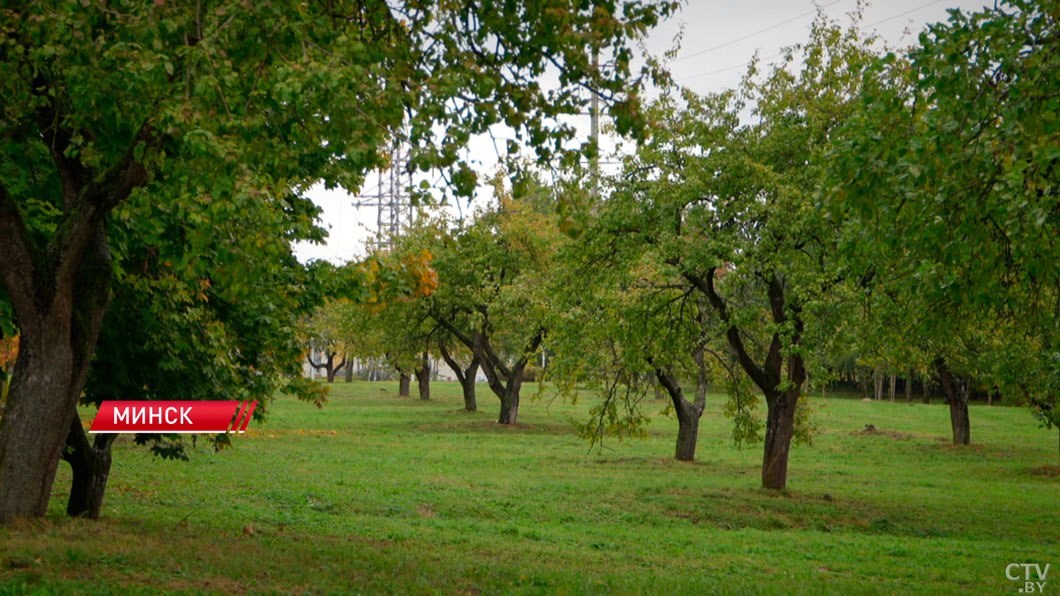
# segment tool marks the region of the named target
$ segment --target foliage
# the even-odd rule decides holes
[[[500,176],[495,179],[497,202],[477,210],[472,221],[451,222],[444,219],[425,221],[403,237],[400,250],[413,252],[428,249],[435,256],[431,266],[437,271],[438,288],[419,306],[442,330],[471,348],[471,339],[477,332],[483,334],[494,352],[503,360],[513,361],[529,357],[527,346],[544,333],[553,312],[551,308],[552,272],[556,264],[555,253],[565,240],[555,224],[553,213],[555,201],[552,191],[538,182],[524,184],[523,194],[517,198],[505,187]]]
[[[866,70],[861,105],[837,139],[825,203],[844,232],[843,253],[853,270],[871,273],[875,307],[901,322],[912,347],[931,358],[942,356],[960,373],[975,377],[985,390],[1001,389],[1006,398],[1018,401],[1046,393],[1044,382],[1050,377],[1048,356],[1060,345],[1057,311],[1060,280],[1055,264],[1060,258],[1054,239],[1060,226],[1060,204],[1057,200],[1058,124],[1060,55],[1051,42],[1057,31],[1058,3],[1015,1],[969,14],[951,10],[949,21],[934,25],[920,36],[920,43],[905,55],[889,54]]]
[[[608,199],[598,205],[585,233],[591,267],[615,269],[603,286],[623,300],[641,303],[641,317],[613,315],[602,318],[610,333],[624,333],[619,343],[635,357],[688,362],[695,346],[704,345],[731,391],[727,413],[734,419],[736,444],[757,440],[760,427],[744,374],[766,394],[771,410],[773,393],[800,389],[805,376],[792,358],[811,363],[822,361],[835,325],[844,318],[848,293],[829,267],[834,240],[830,226],[822,220],[814,202],[833,132],[850,111],[859,91],[861,70],[871,58],[870,41],[862,39],[855,26],[845,29],[820,19],[814,25],[808,43],[787,50],[783,64],[761,74],[753,63],[740,89],[701,97],[687,91],[669,93],[645,109],[652,131],[633,157],[628,157]],[[750,110],[751,122],[743,122],[744,111]]]

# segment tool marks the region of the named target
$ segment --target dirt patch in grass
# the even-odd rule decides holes
[[[861,430],[851,432],[851,436],[882,436],[897,440],[909,440],[918,436],[915,434],[878,428],[871,424],[868,424]]]
[[[700,467],[710,469],[729,475],[739,475],[751,473],[751,470],[724,464],[709,460],[680,461],[672,457],[618,457],[616,458],[601,458],[593,460],[594,463],[604,465],[630,465],[655,469],[676,469],[691,467]]]
[[[567,424],[531,424],[527,423],[507,424],[500,424],[492,419],[451,419],[443,422],[428,423],[416,425],[412,428],[419,432],[443,434],[453,433],[464,434],[508,434],[512,433],[521,434],[548,435],[558,436],[575,434],[575,429]]]
[[[816,494],[787,491],[778,492],[759,489],[726,489],[706,492],[670,490],[664,494],[679,496],[680,500],[665,505],[664,515],[686,520],[693,525],[707,525],[726,530],[749,528],[764,530],[814,530],[822,532],[842,532],[913,537],[937,537],[949,535],[953,528],[942,529],[930,523],[930,517],[914,507],[899,504],[894,506],[857,500],[837,498],[828,493]]]
[[[1027,473],[1034,476],[1042,476],[1054,478],[1060,478],[1060,465],[1048,465],[1044,466],[1041,466],[1030,468]]]

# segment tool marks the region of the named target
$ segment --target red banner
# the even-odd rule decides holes
[[[92,423],[90,433],[243,433],[246,429],[257,402],[223,401],[103,401]]]

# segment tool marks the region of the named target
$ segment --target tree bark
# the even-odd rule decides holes
[[[461,381],[462,393],[465,411],[472,412],[477,411],[477,403],[475,378],[477,374],[478,362],[474,361],[468,371],[470,374]]]
[[[406,397],[410,396],[410,385],[411,377],[408,373],[404,372],[399,369],[399,396]]]
[[[882,373],[877,370],[873,374],[874,395],[873,398],[875,400],[883,400],[883,387],[884,379]]]
[[[345,372],[345,382],[350,384],[353,380],[353,361],[349,358],[346,363],[344,368]]]
[[[904,386],[906,401],[910,403],[912,402],[912,395],[913,373],[914,372],[910,371],[904,381]]]
[[[72,481],[67,507],[67,515],[73,517],[83,516],[92,519],[99,519],[112,461],[111,447],[118,434],[96,434],[93,442],[89,442],[88,438],[84,431],[80,417],[75,412],[66,441],[66,448],[63,452],[62,458],[70,464],[72,472]]]
[[[685,397],[677,379],[672,373],[655,368],[655,375],[660,385],[665,389],[673,404],[678,421],[678,435],[675,450],[675,458],[680,461],[694,461],[700,420],[705,404],[698,399],[698,383],[697,387],[697,398],[695,403],[690,403]]]
[[[439,344],[439,350],[444,360],[453,371],[461,385],[462,389],[465,410],[471,412],[477,411],[476,390],[475,382],[479,365],[477,358],[472,356],[470,364],[466,369],[462,369],[461,366],[449,352],[442,341]]]
[[[889,401],[893,402],[895,401],[896,385],[896,375],[892,373],[889,379]]]
[[[422,355],[421,365],[415,371],[415,375],[418,385],[418,390],[420,399],[426,401],[430,401],[430,365],[428,353],[424,352]]]
[[[790,391],[776,393],[771,397],[767,395],[768,408],[762,472],[762,486],[767,489],[782,490],[786,488],[786,483],[790,446],[794,433],[794,415],[799,393]]]
[[[503,424],[516,424],[518,419],[518,413],[520,401],[520,395],[521,385],[523,378],[523,370],[519,369],[516,377],[508,381],[501,397],[501,407],[498,419],[498,423]]]
[[[949,406],[953,439],[953,444],[970,445],[970,422],[968,408],[968,391],[964,386],[958,387],[958,382],[949,370],[945,359],[940,357],[934,361],[936,371],[939,377],[945,398]]]
[[[930,393],[930,384],[931,382],[929,377],[925,376],[922,380],[922,402],[929,405],[931,400]]]
[[[29,264],[27,280],[11,280],[12,271],[23,269],[23,264],[11,262],[20,255],[5,255],[4,281],[21,326],[20,349],[0,426],[0,524],[22,517],[43,516],[47,510],[56,471],[78,400],[83,389],[105,311],[110,299],[112,266],[104,230],[105,224],[100,217],[99,224],[80,256],[65,254],[76,263],[61,263],[51,277],[53,283],[39,282],[41,272]],[[21,294],[23,281],[37,287],[30,296]],[[0,206],[0,223],[11,224],[9,216]],[[64,282],[64,272],[68,267],[69,279]]]

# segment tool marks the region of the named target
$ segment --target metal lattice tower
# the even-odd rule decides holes
[[[407,148],[395,141],[391,148],[388,169],[377,172],[377,182],[374,192],[370,191],[355,198],[355,206],[359,208],[376,208],[376,236],[373,242],[377,250],[384,251],[392,249],[393,241],[412,220],[413,210],[409,191],[412,185],[412,174],[408,164],[409,153]]]

